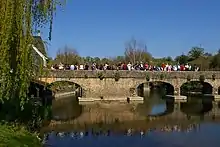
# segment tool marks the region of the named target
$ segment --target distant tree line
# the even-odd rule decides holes
[[[152,65],[157,66],[161,66],[163,62],[164,63],[173,64],[171,65],[178,64],[189,64],[199,66],[201,70],[216,70],[220,69],[220,48],[217,53],[218,54],[212,54],[207,52],[206,53],[204,48],[196,46],[191,48],[191,50],[186,54],[182,54],[174,58],[170,57],[171,56],[160,58],[155,58],[149,53],[147,49],[147,45],[133,38],[132,39],[125,43],[125,48],[124,55],[110,58],[106,58],[92,57],[88,56],[86,57],[81,57],[78,53],[76,49],[66,46],[63,48],[58,50],[57,54],[55,58],[49,61],[49,65],[59,64],[59,63],[71,65],[72,63],[73,65],[80,64],[90,64],[94,63],[99,64],[104,64],[106,63],[116,65],[120,63],[127,63],[129,62],[133,64],[140,62],[146,63],[146,62]]]

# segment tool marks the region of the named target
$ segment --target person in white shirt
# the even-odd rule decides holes
[[[79,69],[82,70],[84,69],[84,65],[80,64]]]
[[[104,70],[106,70],[108,66],[107,62],[104,67]]]
[[[59,65],[59,69],[62,70],[64,69],[64,66],[61,62]]]
[[[75,69],[78,70],[79,70],[79,66],[77,65],[75,65]]]
[[[130,61],[127,65],[128,70],[130,71],[131,69],[131,65]]]
[[[75,69],[75,66],[74,65],[70,65],[70,69],[73,70]]]
[[[192,67],[190,64],[188,69],[190,70],[188,71],[191,71]]]
[[[140,69],[143,70],[144,68],[143,64],[144,63],[140,62]]]
[[[185,66],[185,69],[188,70],[189,70],[189,67],[188,62]]]
[[[174,72],[175,71],[177,71],[177,66],[175,64],[173,67]]]
[[[177,68],[177,70],[180,70],[180,65],[178,63]]]

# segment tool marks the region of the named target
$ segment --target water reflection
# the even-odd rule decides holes
[[[213,106],[213,104],[212,99],[203,99],[199,98],[201,99],[195,97],[192,97],[188,98],[187,102],[183,103],[181,103],[181,111],[189,116],[202,116],[212,110]]]
[[[173,112],[174,110],[174,101],[170,99],[163,99],[163,98],[159,91],[155,90],[154,91],[149,94],[151,95],[145,95],[145,100],[143,104],[139,104],[137,107],[137,109],[141,115],[150,116],[161,116],[169,114]]]
[[[220,142],[218,138],[220,134],[220,127],[218,119],[220,123],[219,103],[214,102],[210,99],[191,97],[185,102],[177,102],[170,100],[163,99],[160,94],[158,92],[150,94],[147,98],[146,96],[144,103],[121,103],[117,102],[105,103],[97,103],[80,105],[71,98],[54,102],[53,105],[53,113],[56,119],[61,119],[62,123],[57,124],[56,121],[51,125],[42,129],[44,133],[44,143],[56,147],[60,146],[67,147],[75,145],[76,146],[97,146],[95,147],[104,146],[108,147],[115,146],[127,146],[131,147],[142,146],[184,147],[198,146],[205,147],[209,147],[212,140],[212,147],[217,147]],[[215,114],[215,120],[211,117]]]
[[[69,120],[74,119],[81,115],[82,111],[82,106],[77,102],[75,98],[69,97],[68,97],[61,99],[57,100],[53,100],[52,104],[52,108],[53,118],[56,120]]]

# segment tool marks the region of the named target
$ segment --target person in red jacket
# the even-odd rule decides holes
[[[163,72],[166,66],[163,62],[162,65],[162,67],[161,65]]]

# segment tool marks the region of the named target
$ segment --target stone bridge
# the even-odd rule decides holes
[[[149,82],[163,82],[172,85],[176,95],[180,95],[180,87],[190,79],[190,81],[199,81],[201,77],[205,80],[203,81],[208,84],[212,89],[212,94],[218,95],[218,90],[220,86],[220,71],[197,71],[199,72],[192,71],[188,71],[180,72],[182,71],[172,72],[168,72],[146,71],[115,71],[111,70],[101,71],[87,71],[83,70],[73,71],[53,71],[49,70],[44,72],[44,74],[40,77],[39,81],[45,82],[49,84],[59,81],[69,81],[77,84],[81,86],[83,93],[83,97],[91,97],[95,98],[99,97],[122,97],[137,96],[137,87],[141,84]]]

